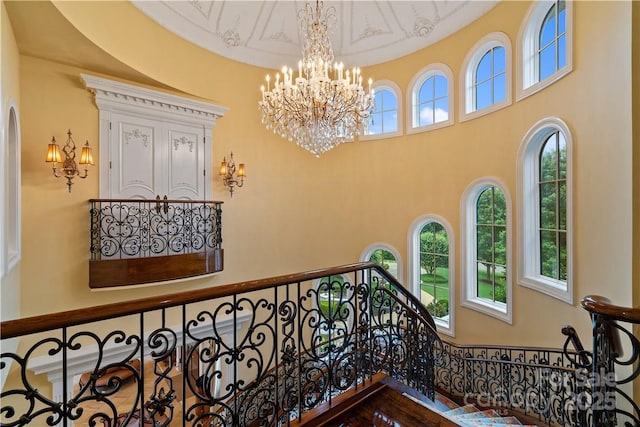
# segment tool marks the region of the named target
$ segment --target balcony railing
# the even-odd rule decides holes
[[[15,384],[1,393],[0,426],[49,425],[125,425],[135,419],[145,419],[154,425],[222,426],[265,426],[288,425],[311,409],[330,402],[345,390],[363,388],[378,373],[384,373],[433,398],[434,358],[438,340],[431,317],[419,301],[382,268],[372,262],[322,270],[84,309],[1,323],[0,333],[3,340],[20,337],[22,352],[0,354],[0,369],[12,369],[17,373],[8,382]],[[44,373],[53,384],[51,394],[43,382]]]
[[[564,349],[459,345],[439,340],[433,321],[422,304],[383,268],[370,262],[228,285],[4,322],[0,326],[1,340],[20,339],[19,352],[0,353],[0,372],[9,376],[0,397],[0,427],[35,425],[120,426],[142,419],[154,426],[284,426],[304,422],[306,413],[320,407],[329,409],[344,391],[365,389],[381,372],[432,399],[436,389],[459,401],[524,415],[546,425],[590,427],[640,426],[639,404],[623,388],[639,377],[640,341],[619,323],[640,324],[640,310],[613,306],[600,297],[586,297],[581,304],[590,312],[594,326],[593,351],[583,349],[579,340],[570,332]],[[618,368],[631,368],[626,375]],[[573,341],[576,351],[567,348]],[[632,351],[623,356],[623,347]]]
[[[206,201],[171,200],[157,198],[156,200],[108,199],[90,199],[91,233],[90,287],[96,288],[162,281],[218,272],[223,269],[222,230],[222,202]]]

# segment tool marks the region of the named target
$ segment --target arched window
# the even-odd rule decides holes
[[[403,264],[399,252],[392,246],[382,243],[376,243],[365,248],[360,257],[360,261],[369,261],[378,263],[397,279],[401,284],[403,279]]]
[[[410,266],[409,271],[414,292],[432,315],[439,331],[454,336],[454,310],[455,306],[454,287],[454,264],[453,232],[451,226],[441,217],[434,215],[426,215],[415,220],[410,228],[408,237]]]
[[[495,317],[508,323],[512,322],[511,305],[511,264],[510,260],[511,246],[511,202],[504,185],[492,178],[485,178],[475,182],[466,189],[462,202],[463,256],[462,305]]]
[[[453,98],[452,94],[453,80],[453,75],[449,67],[443,64],[433,64],[424,68],[414,76],[409,86],[408,103],[408,109],[411,113],[407,121],[407,133],[413,133],[442,127],[453,124]]]
[[[545,0],[533,3],[520,31],[518,47],[519,51],[518,65],[519,69],[518,100],[528,96],[551,84],[570,72],[572,68],[572,2],[563,0]]]
[[[4,161],[3,190],[4,206],[2,230],[3,238],[1,243],[2,247],[0,251],[1,257],[0,276],[11,270],[18,263],[21,254],[20,245],[21,236],[20,205],[20,143],[18,117],[14,106],[10,106],[9,110],[6,136],[5,140],[6,148],[3,153],[6,157]]]
[[[511,101],[511,45],[508,37],[502,33],[493,33],[486,36],[477,43],[467,55],[463,63],[461,85],[461,122],[492,112],[510,105]]]
[[[383,138],[402,135],[400,118],[402,112],[400,99],[401,90],[394,82],[383,80],[376,82],[373,87],[375,91],[375,103],[373,111],[370,118],[365,122],[364,135],[360,137],[360,140],[365,140]]]
[[[573,300],[572,281],[572,183],[571,179],[572,149],[571,135],[567,125],[559,119],[549,118],[540,121],[527,133],[520,146],[518,157],[518,185],[520,205],[519,256],[519,283],[572,304]]]
[[[320,352],[325,353],[331,350],[326,346],[330,341],[334,348],[343,344],[343,338],[352,334],[353,321],[356,305],[354,298],[354,285],[346,276],[338,275],[320,278],[315,281],[314,290],[311,295],[317,309],[316,327],[314,328],[314,332],[313,342],[320,344]]]

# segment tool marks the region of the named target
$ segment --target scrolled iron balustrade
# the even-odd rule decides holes
[[[90,286],[95,288],[169,280],[216,272],[223,269],[222,234],[222,202],[209,201],[171,200],[158,198],[154,200],[109,199],[90,199],[91,235]]]
[[[640,427],[640,403],[621,388],[626,384],[630,384],[640,377],[640,339],[631,329],[640,323],[640,307],[632,308],[613,305],[606,297],[591,295],[582,299],[581,304],[591,315],[593,333],[592,342],[592,350],[581,365],[583,369],[583,381],[589,388],[589,394],[584,397],[592,412],[594,425],[609,427],[620,425],[627,427]],[[620,368],[629,368],[629,374],[620,374]],[[625,348],[630,349],[630,353],[625,355]]]
[[[18,337],[29,343],[25,352],[0,354],[0,370],[17,368],[18,374],[10,379],[19,385],[1,392],[0,426],[53,425],[78,425],[113,426],[144,419],[156,425],[168,425],[173,420],[192,426],[280,426],[298,420],[308,411],[328,402],[347,390],[362,388],[378,373],[383,372],[433,397],[433,367],[421,366],[432,362],[439,341],[427,310],[387,272],[372,262],[187,292],[6,322],[0,325],[2,340]],[[37,363],[57,366],[61,392],[57,399],[44,391],[41,380],[31,372]],[[129,369],[131,362],[138,358],[147,369],[134,370],[127,382],[116,376],[108,379],[106,385],[98,386],[98,380],[109,374],[110,369]],[[80,386],[75,379],[82,369],[89,373],[87,383]],[[124,406],[120,403],[125,393],[134,393]],[[118,326],[106,333],[94,332],[110,325]]]
[[[518,412],[547,425],[605,427],[638,425],[638,406],[620,387],[639,378],[637,366],[628,375],[616,378],[615,367],[637,364],[640,346],[636,337],[616,322],[639,323],[639,310],[616,311],[596,296],[582,301],[594,319],[594,351],[519,347],[457,345],[438,339],[434,323],[423,305],[380,266],[369,262],[340,267],[149,298],[1,323],[1,340],[21,337],[25,351],[0,354],[0,370],[14,372],[0,396],[0,426],[52,425],[113,426],[145,420],[161,427],[175,422],[191,426],[284,426],[303,419],[307,412],[330,403],[345,391],[362,389],[381,372],[432,398],[435,388],[467,403]],[[630,341],[631,354],[624,358],[611,331],[618,331]],[[614,393],[611,407],[601,408],[594,404],[599,393]],[[45,365],[54,384],[50,394],[38,373]],[[613,380],[604,384],[591,381],[593,371]],[[128,370],[129,377],[108,375],[113,369]],[[79,384],[75,378],[85,373],[86,383]],[[131,368],[137,359],[145,369]]]

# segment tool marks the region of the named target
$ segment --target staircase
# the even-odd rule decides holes
[[[539,424],[526,424],[520,421],[516,416],[510,415],[506,415],[495,409],[480,409],[473,404],[469,404],[461,406],[442,395],[436,394],[434,401],[423,402],[407,395],[406,396],[419,403],[422,404],[436,412],[446,419],[452,422],[456,425],[464,427],[479,426],[489,427],[500,426],[511,426],[516,425],[523,426],[536,426]]]
[[[371,383],[357,391],[349,392],[335,398],[332,403],[318,408],[304,415],[299,423],[291,423],[297,427],[356,427],[363,426],[386,427],[461,427],[480,426],[484,427],[505,426],[544,426],[545,424],[537,423],[522,415],[515,416],[510,411],[482,408],[471,404],[460,405],[441,394],[436,393],[434,400],[427,399],[410,388],[386,375],[376,375]]]

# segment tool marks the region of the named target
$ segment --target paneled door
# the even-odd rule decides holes
[[[204,128],[197,126],[187,126],[170,122],[164,122],[128,115],[111,114],[109,148],[110,160],[109,168],[110,186],[110,198],[143,199],[154,199],[158,196],[169,199],[202,200],[206,199],[205,178],[205,153]]]

